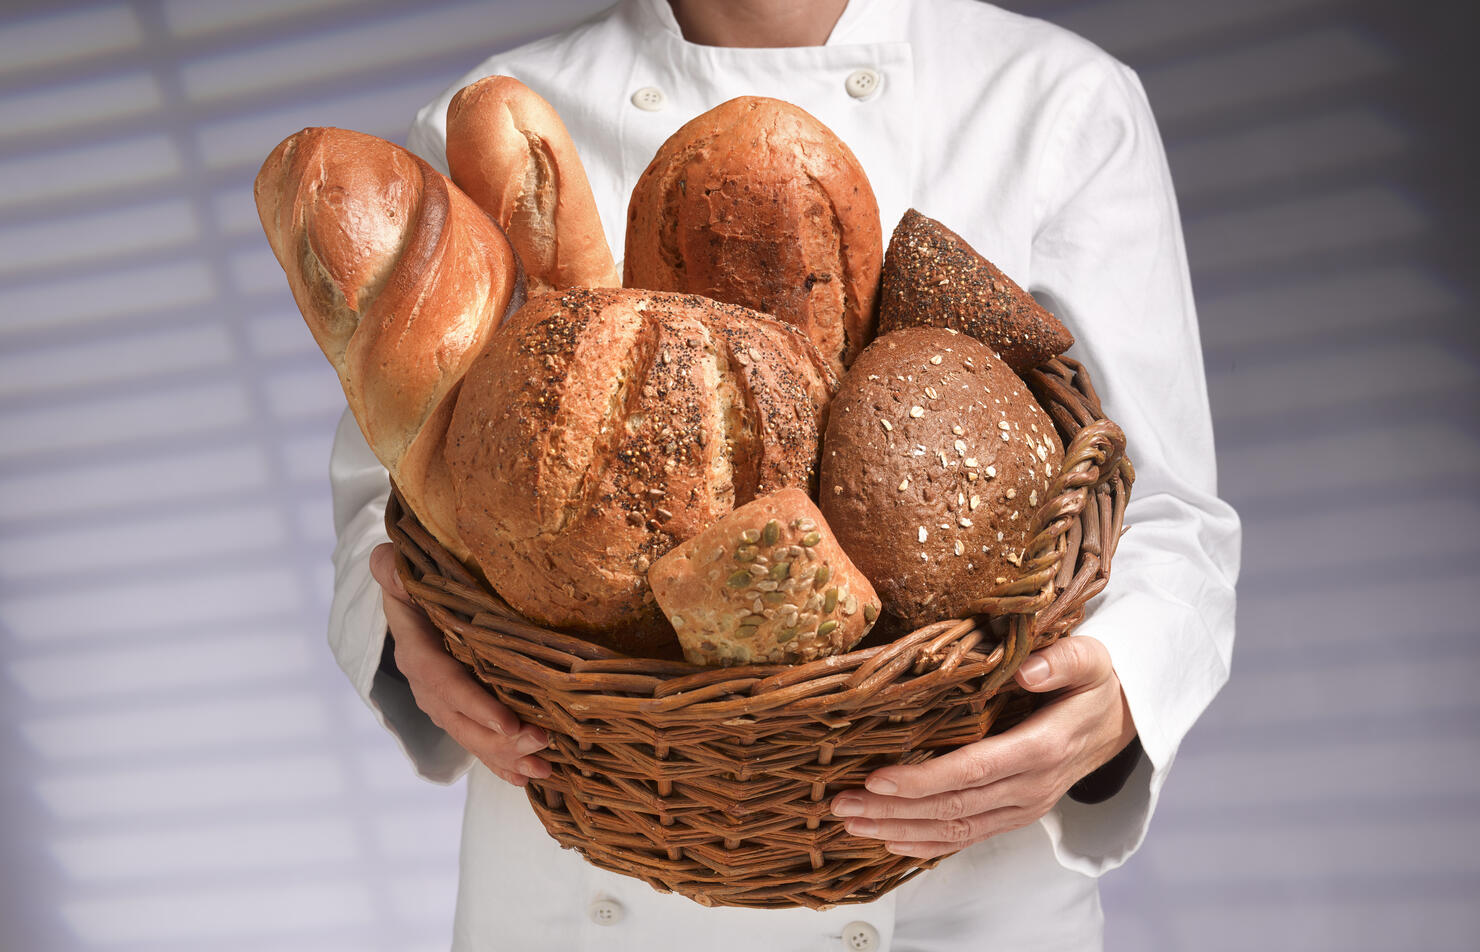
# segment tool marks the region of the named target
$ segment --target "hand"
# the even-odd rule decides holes
[[[926,858],[947,854],[995,835],[1025,826],[1043,817],[1078,780],[1110,760],[1134,738],[1136,730],[1105,645],[1090,636],[1064,637],[1029,657],[1015,674],[1019,685],[1032,692],[1059,692],[1051,701],[1011,729],[915,765],[882,768],[865,779],[865,790],[843,791],[833,801],[833,813],[847,818],[846,828],[854,835],[883,839],[890,853]]]
[[[382,588],[384,609],[394,642],[395,665],[407,679],[418,707],[435,723],[499,777],[515,786],[524,786],[530,779],[550,776],[550,764],[533,753],[548,746],[547,733],[533,725],[522,725],[514,712],[500,703],[443,646],[441,635],[420,608],[411,601],[395,569],[393,547],[388,542],[375,547],[370,556],[371,573]]]

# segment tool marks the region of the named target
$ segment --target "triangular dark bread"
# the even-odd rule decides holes
[[[878,326],[879,336],[903,327],[920,326],[948,327],[973,337],[992,347],[1015,372],[1022,373],[1067,350],[1075,341],[1063,324],[961,237],[937,221],[910,208],[893,231],[884,259]]]

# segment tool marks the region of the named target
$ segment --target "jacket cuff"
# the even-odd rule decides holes
[[[1137,729],[1137,737],[1116,767],[1126,775],[1118,790],[1111,791],[1107,782],[1098,792],[1109,794],[1090,803],[1066,795],[1044,819],[1061,865],[1087,875],[1098,876],[1124,863],[1140,847],[1182,738],[1227,679],[1227,668],[1204,622],[1190,606],[1143,591],[1125,592],[1116,600],[1093,609],[1076,634],[1096,638],[1106,645]],[[1092,774],[1092,785],[1117,778],[1097,778]]]

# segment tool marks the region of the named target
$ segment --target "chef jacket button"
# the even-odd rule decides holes
[[[876,928],[864,921],[855,921],[847,924],[843,929],[842,935],[843,941],[843,948],[849,952],[873,952],[880,947],[880,937]]]
[[[879,88],[882,82],[882,77],[876,70],[864,68],[853,72],[846,78],[845,87],[849,95],[858,99],[865,99],[871,97]]]
[[[624,919],[625,912],[624,907],[617,901],[610,899],[599,899],[592,902],[589,907],[588,913],[592,921],[601,925],[615,925]]]
[[[663,92],[656,87],[648,86],[637,90],[631,97],[631,102],[641,110],[653,112],[663,109],[666,104],[666,98]]]

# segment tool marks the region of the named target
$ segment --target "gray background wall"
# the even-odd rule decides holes
[[[347,687],[323,643],[331,533],[323,468],[342,395],[297,315],[257,225],[248,184],[277,140],[304,125],[341,125],[399,140],[414,109],[483,56],[579,18],[599,0],[414,3],[365,0],[123,0],[96,4],[6,3],[0,24],[0,725],[0,947],[9,950],[394,950],[446,948],[462,791],[418,783]],[[1464,950],[1480,942],[1480,653],[1471,606],[1480,549],[1474,105],[1463,93],[1475,23],[1467,4],[1386,0],[1035,0],[1006,5],[1082,32],[1139,70],[1160,119],[1180,193],[1200,310],[1225,492],[1247,521],[1239,639],[1232,682],[1187,741],[1145,848],[1104,883],[1111,950]]]

